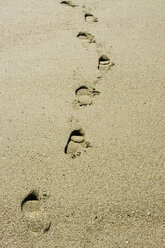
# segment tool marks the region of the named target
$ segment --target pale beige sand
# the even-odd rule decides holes
[[[164,38],[163,26],[165,5],[163,0],[79,0],[72,2],[80,5],[73,8],[54,0],[20,0],[7,0],[0,2],[0,116],[1,147],[0,154],[0,247],[17,248],[71,248],[159,248],[164,247],[163,232],[164,202],[164,162],[163,151],[164,141],[163,137],[164,85],[163,78],[164,66],[163,62],[164,56],[163,46]],[[64,150],[71,132],[82,127],[84,133],[80,138],[93,146],[86,148],[84,143],[73,149],[81,149],[81,155],[74,158],[69,154],[65,154]],[[90,101],[87,95],[88,106],[79,106],[75,90],[82,85],[89,87]],[[105,73],[98,70],[98,60],[101,55],[107,55],[115,65]],[[94,36],[96,42],[90,43],[77,37],[79,32],[87,32]],[[87,23],[84,18],[85,11],[91,13],[97,18],[99,22]],[[34,190],[33,202],[24,201],[28,194]],[[93,88],[101,93],[95,96],[91,92]]]

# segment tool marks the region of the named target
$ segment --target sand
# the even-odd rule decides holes
[[[164,210],[164,141],[163,137],[164,129],[163,117],[164,109],[164,86],[163,81],[164,63],[164,31],[163,26],[165,5],[163,0],[74,0],[68,4],[55,0],[40,1],[32,0],[8,0],[0,2],[0,131],[1,135],[0,160],[0,247],[17,248],[122,248],[126,247],[137,248],[159,248],[164,246],[163,226]]]

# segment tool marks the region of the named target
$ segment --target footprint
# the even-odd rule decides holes
[[[79,32],[77,36],[79,39],[86,40],[90,43],[96,43],[95,37],[89,33],[85,32]]]
[[[98,22],[98,18],[94,17],[94,15],[89,13],[86,13],[84,17],[85,17],[85,21],[89,23]]]
[[[61,4],[67,5],[71,7],[77,7],[79,5],[74,4],[70,1],[62,1]]]
[[[39,199],[38,194],[34,191],[33,191],[26,197],[24,199],[21,204],[21,210],[23,214],[25,220],[26,220],[28,228],[33,232],[39,232],[44,231],[42,232],[47,232],[50,228],[51,223],[47,221],[41,209],[41,203]]]
[[[109,58],[105,55],[103,55],[99,58],[98,65],[98,69],[101,71],[105,71],[109,69],[111,69],[109,68],[115,65],[115,63],[111,62]]]
[[[100,92],[95,90],[94,88],[89,88],[86,86],[82,86],[80,87],[77,89],[76,89],[75,93],[77,97],[77,101],[80,107],[81,106],[85,106],[90,105],[92,104],[92,100],[93,96],[100,94]]]
[[[91,147],[91,146],[90,142],[85,141],[85,134],[83,130],[82,129],[78,129],[73,131],[72,131],[69,137],[67,144],[65,148],[65,152],[66,154],[70,154],[72,158],[74,158],[78,156],[80,156],[80,155],[84,150],[85,152],[85,148]]]

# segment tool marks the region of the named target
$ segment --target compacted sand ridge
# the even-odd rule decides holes
[[[164,87],[163,79],[164,59],[163,43],[164,39],[163,25],[165,5],[164,0],[77,0],[67,1],[49,0],[45,1],[8,0],[0,2],[0,143],[0,248],[125,248],[157,248],[164,247],[163,223],[164,217],[164,141],[163,137]]]

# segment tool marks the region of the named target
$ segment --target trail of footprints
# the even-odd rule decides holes
[[[21,205],[21,210],[25,221],[29,230],[35,233],[43,232],[44,233],[48,232],[51,226],[51,222],[47,220],[47,217],[42,208],[42,202],[38,194],[34,191],[32,191],[22,200]],[[72,131],[68,138],[66,145],[64,149],[65,154],[69,155],[72,159],[77,157],[81,155],[81,153],[85,152],[87,148],[92,147],[91,143],[86,140],[85,131],[81,128]],[[101,93],[92,87],[88,87],[87,85],[83,85],[79,87],[75,90],[76,103],[80,107],[86,107],[92,105],[94,96],[98,95]],[[107,56],[103,54],[103,55],[99,57],[98,62],[98,71],[103,72],[108,71],[111,67],[115,65]],[[81,31],[77,34],[77,38],[81,40],[85,40],[89,43],[96,43],[95,36],[87,32],[81,32]],[[86,12],[84,15],[84,19],[86,23],[97,23],[98,19],[93,14]],[[79,6],[71,1],[61,1],[60,5],[62,5],[74,8]]]
[[[71,156],[71,158],[75,158],[81,154],[81,153],[86,151],[86,148],[91,147],[93,146],[90,143],[85,141],[85,132],[81,129],[72,131],[67,142],[65,149],[64,148],[65,153]],[[76,104],[80,107],[85,107],[91,105],[93,102],[94,96],[98,95],[101,93],[94,88],[90,87],[87,86],[89,85],[83,85],[78,88],[75,91],[76,100]],[[102,74],[110,69],[114,64],[115,63],[111,62],[107,55],[103,55],[98,58],[98,68],[97,68],[100,72]],[[89,32],[79,31],[77,35],[77,38],[81,40],[85,41],[89,43],[96,43],[96,39],[94,35],[90,34]],[[98,22],[98,18],[93,15],[92,13],[86,12],[85,11],[84,18],[85,22],[88,23],[96,23]],[[71,7],[73,7],[78,6],[70,1],[67,1],[67,5]],[[66,1],[62,1],[61,4],[65,3],[66,5]]]

